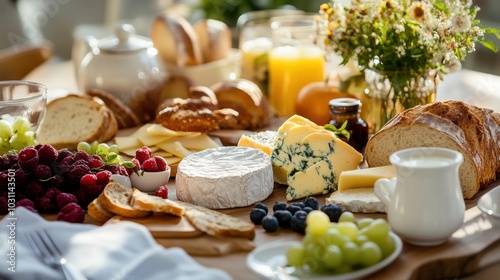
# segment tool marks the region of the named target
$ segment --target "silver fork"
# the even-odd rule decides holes
[[[38,257],[47,265],[54,267],[59,267],[62,271],[66,280],[85,280],[87,279],[82,273],[77,270],[70,267],[66,260],[52,239],[47,233],[44,229],[37,231],[30,231],[25,234],[27,240],[29,245]]]

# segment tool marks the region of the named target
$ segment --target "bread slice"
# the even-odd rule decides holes
[[[254,224],[232,216],[200,206],[195,205],[185,202],[179,201],[178,203],[185,208],[185,215],[194,226],[200,230],[210,235],[218,237],[239,237],[251,240],[255,239],[255,226]]]
[[[95,220],[101,223],[104,223],[110,219],[116,215],[103,207],[102,207],[97,198],[96,198],[88,205],[87,210],[87,214],[93,218]]]
[[[131,108],[119,99],[109,93],[105,91],[96,89],[92,89],[85,92],[90,96],[96,97],[102,100],[107,107],[112,111],[114,116],[117,120],[118,128],[122,128],[135,127],[140,125],[141,123],[138,117],[135,112],[133,112]]]
[[[496,172],[500,167],[500,126],[497,122],[499,115],[490,110],[476,107],[460,101],[444,101],[409,109],[396,116],[390,121],[368,141],[365,152],[366,163],[371,167],[389,165],[389,156],[393,153],[403,149],[415,147],[440,147],[452,149],[460,152],[464,156],[464,160],[459,169],[459,176],[464,199],[470,199],[484,186],[496,179]]]
[[[199,41],[203,57],[204,63],[216,61],[227,57],[230,51],[232,44],[232,35],[230,30],[227,25],[223,22],[218,20],[212,19],[202,19],[193,26],[195,32]]]
[[[179,217],[184,215],[185,211],[184,207],[180,206],[177,202],[167,199],[162,198],[157,196],[147,194],[134,188],[130,203],[133,208],[139,210],[144,211],[148,211],[166,213],[174,215]]]
[[[117,127],[116,120],[112,114],[110,114],[110,109],[103,104],[91,97],[73,94],[54,100],[47,105],[45,116],[37,135],[37,141],[46,144],[50,144],[57,149],[67,148],[75,150],[79,142],[94,142],[92,141],[104,142],[112,138],[117,132]]]
[[[109,182],[106,186],[103,191],[98,198],[98,202],[102,207],[115,214],[120,216],[133,218],[146,217],[152,213],[149,211],[145,211],[136,209],[131,206],[130,201],[133,193],[133,189],[124,186],[118,183],[114,182]]]
[[[355,213],[375,213],[380,212],[385,213],[386,209],[385,205],[381,202],[375,194],[373,188],[356,188],[340,191],[336,191],[331,194],[330,197],[326,198],[326,203],[339,205],[343,211],[349,211]]]

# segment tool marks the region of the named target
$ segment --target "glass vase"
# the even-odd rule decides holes
[[[369,129],[369,133],[373,134],[380,130],[385,124],[395,116],[407,109],[412,108],[418,105],[424,105],[434,102],[436,97],[437,81],[437,77],[430,75],[429,71],[424,74],[417,74],[406,71],[380,71],[367,69],[365,72],[366,88],[362,100],[363,104],[362,111],[362,118],[368,123]]]

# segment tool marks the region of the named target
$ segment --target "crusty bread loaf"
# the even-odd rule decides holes
[[[223,22],[218,20],[212,19],[202,19],[193,26],[194,29],[199,41],[202,52],[204,63],[206,63],[222,59],[227,57],[230,51],[232,44],[232,35],[230,30],[227,25]]]
[[[135,127],[140,125],[141,123],[136,113],[132,111],[132,109],[119,99],[109,93],[105,91],[96,89],[92,89],[87,91],[86,93],[91,96],[96,97],[102,100],[105,104],[113,113],[118,125],[118,128],[122,128]]]
[[[130,203],[133,192],[133,189],[124,186],[118,183],[111,182],[106,185],[103,191],[98,198],[98,203],[104,208],[110,212],[125,217],[137,218],[142,217],[146,217],[152,213],[149,211],[144,211],[133,208]]]
[[[197,37],[193,27],[186,19],[179,15],[172,13],[164,12],[156,17],[153,22],[150,32],[150,37],[160,56],[166,64],[172,64],[180,67],[198,65],[203,62],[201,48]]]
[[[214,84],[211,88],[214,92],[217,98],[219,108],[232,108],[240,114],[237,118],[238,123],[232,127],[222,127],[220,128],[237,129],[253,129],[265,127],[269,124],[271,116],[271,109],[268,101],[258,86],[249,80],[241,79],[224,81]]]
[[[88,205],[87,210],[87,214],[93,218],[95,220],[101,223],[104,223],[116,215],[103,207],[102,207],[97,198],[96,198]]]
[[[42,123],[36,140],[41,143],[53,145],[56,149],[66,148],[75,150],[79,142],[94,142],[92,141],[104,142],[110,139],[116,134],[118,129],[115,117],[110,110],[101,100],[85,95],[70,94],[64,97],[54,100],[47,105],[45,117]]]
[[[144,211],[158,212],[170,214],[177,216],[183,216],[185,212],[184,208],[176,202],[168,199],[164,199],[160,197],[148,194],[140,191],[134,188],[130,203],[133,208]]]
[[[255,239],[255,228],[254,224],[232,216],[213,210],[200,206],[195,205],[185,202],[179,201],[178,203],[185,208],[185,215],[194,226],[200,230],[210,235],[218,237],[239,237],[251,240]]]
[[[408,148],[425,146],[430,147],[440,147],[449,148],[461,152],[464,157],[464,161],[460,167],[459,174],[464,199],[471,199],[481,188],[496,179],[496,172],[500,171],[500,129],[499,114],[487,109],[480,108],[458,101],[445,101],[417,107],[407,110],[396,116],[369,140],[366,147],[365,158],[369,167],[388,165],[390,155],[396,151]]]

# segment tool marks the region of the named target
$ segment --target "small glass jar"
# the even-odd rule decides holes
[[[341,139],[345,141],[359,152],[363,153],[363,152],[368,140],[368,126],[364,120],[360,118],[361,106],[361,101],[354,98],[338,98],[330,100],[329,104],[331,119],[330,124],[338,128],[340,128],[346,120],[347,122],[346,130],[351,134],[348,140],[341,135]]]

